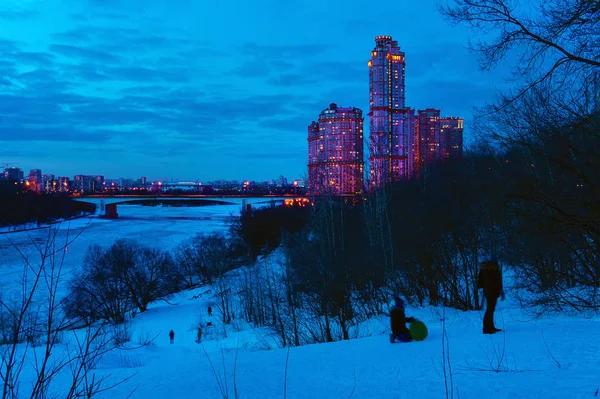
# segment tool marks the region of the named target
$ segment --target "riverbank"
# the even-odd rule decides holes
[[[60,219],[49,223],[37,224],[39,223],[30,223],[13,226],[0,226],[0,235],[15,233],[20,233],[30,231],[34,231],[48,229],[54,225],[82,218],[94,216],[92,213],[83,213],[85,214],[75,216],[68,218],[64,219]]]

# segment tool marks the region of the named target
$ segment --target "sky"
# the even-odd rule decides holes
[[[376,35],[392,35],[406,54],[406,104],[412,108],[440,108],[443,116],[465,117],[467,143],[473,107],[491,101],[495,92],[496,77],[478,70],[476,56],[465,49],[470,33],[460,27],[452,27],[437,11],[435,0],[385,2],[378,6],[371,0],[326,1],[322,0],[228,0],[1,0],[0,9],[0,164],[60,175],[99,174],[109,178],[146,176],[150,178],[209,181],[218,179],[267,180],[283,175],[290,180],[305,177],[307,158],[307,127],[330,103],[361,108],[365,116],[365,131],[368,136],[368,61]]]

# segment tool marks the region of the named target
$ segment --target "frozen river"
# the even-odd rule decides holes
[[[96,216],[74,220],[60,225],[56,245],[63,246],[67,239],[71,240],[77,236],[68,246],[63,267],[65,274],[63,281],[68,280],[72,271],[80,267],[88,247],[93,244],[104,246],[110,245],[116,240],[122,238],[133,239],[143,244],[171,251],[181,242],[200,232],[226,232],[228,228],[228,219],[232,216],[238,216],[241,208],[239,204],[225,205],[214,205],[194,207],[172,207],[132,205],[119,204],[119,219],[111,220],[101,219]],[[50,231],[56,229],[54,225],[51,229],[34,230],[0,235],[0,283],[4,292],[8,289],[18,287],[23,274],[24,261],[19,251],[23,253],[33,265],[39,265],[40,257],[35,245],[43,246],[47,240]],[[251,198],[247,202],[258,206],[271,203],[271,198]]]

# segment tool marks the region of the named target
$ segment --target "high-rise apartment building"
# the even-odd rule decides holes
[[[70,190],[70,178],[67,176],[60,176],[62,177],[58,177],[58,188],[57,190],[61,192],[69,192]]]
[[[415,162],[416,171],[425,164],[430,164],[448,158],[454,158],[462,156],[463,140],[463,119],[455,117],[441,117],[439,109],[428,108],[424,110],[418,110],[417,115],[416,133],[414,142]]]
[[[390,182],[412,177],[423,165],[441,160],[448,157],[456,157],[462,154],[463,119],[451,117],[441,117],[439,109],[428,108],[417,112],[405,105],[405,54],[401,51],[397,41],[392,40],[391,36],[376,36],[376,45],[371,54],[369,63],[370,103],[370,177],[372,186],[379,187]]]
[[[83,193],[95,192],[102,191],[105,181],[104,176],[98,175],[75,175],[73,181],[69,183],[71,183],[71,188],[75,191]]]
[[[316,195],[356,195],[362,191],[364,180],[363,119],[361,110],[353,107],[343,108],[332,103],[329,108],[322,111],[317,122],[312,122],[308,127],[308,144],[309,148],[308,159],[308,176],[309,192]]]
[[[417,110],[417,124],[415,144],[415,163],[417,167],[442,159],[440,113],[440,109],[427,108],[426,110]]]
[[[39,169],[31,169],[28,176],[28,180],[30,188],[30,190],[37,191],[41,191],[42,187],[42,171]]]
[[[411,116],[413,112],[405,107],[405,54],[401,51],[397,41],[392,40],[391,36],[376,36],[376,45],[371,54],[371,59],[368,63],[369,69],[370,110],[370,177],[372,186],[380,186],[389,182],[410,176],[412,163],[412,141],[414,137],[413,127]]]
[[[442,117],[440,120],[440,142],[442,158],[452,158],[461,157],[463,154],[463,119],[455,117]]]
[[[6,167],[4,171],[4,177],[6,180],[15,181],[19,181],[23,179],[24,175],[23,171],[19,168],[15,167]]]

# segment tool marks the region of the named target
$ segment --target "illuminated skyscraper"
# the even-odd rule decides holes
[[[353,195],[360,194],[363,188],[364,153],[363,146],[363,119],[361,110],[353,107],[343,108],[331,103],[329,108],[322,111],[317,122],[313,122],[308,127],[308,174],[309,192],[316,195]]]
[[[414,176],[424,164],[431,163],[449,157],[462,156],[463,119],[451,117],[445,118],[440,117],[440,110],[430,108],[416,112],[405,105],[405,53],[401,51],[397,41],[392,40],[391,36],[376,36],[376,45],[371,54],[371,59],[368,63],[369,68],[370,110],[370,177],[372,186],[379,187],[385,184]]]
[[[415,141],[415,163],[417,168],[424,164],[428,164],[441,159],[440,120],[440,109],[429,108],[424,110],[418,110],[417,115],[417,137]]]
[[[377,187],[389,182],[409,177],[411,173],[414,132],[412,128],[412,119],[413,111],[406,108],[405,103],[405,54],[401,51],[397,41],[392,40],[391,36],[376,36],[376,45],[371,54],[371,59],[368,63],[369,68],[370,110],[370,174],[371,184]]]
[[[452,158],[461,157],[463,154],[463,119],[455,117],[442,117],[440,120],[440,128],[441,154],[443,158],[447,158],[452,157]]]
[[[427,108],[427,109],[418,111],[417,120],[415,142],[415,166],[417,173],[419,168],[426,164],[430,164],[450,157],[454,158],[462,156],[463,140],[463,119],[454,117],[440,117],[440,109]]]
[[[37,191],[41,191],[42,185],[42,173],[40,169],[31,169],[28,176],[29,186],[30,184],[30,190]]]

